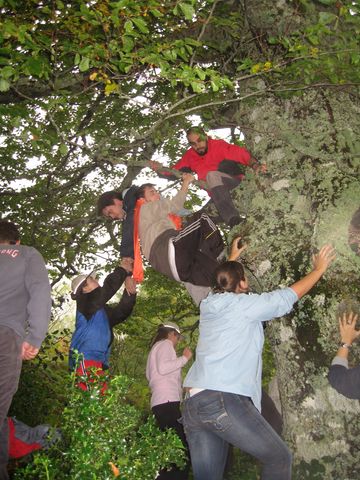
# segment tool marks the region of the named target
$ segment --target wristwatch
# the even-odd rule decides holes
[[[342,348],[346,348],[349,349],[352,345],[353,344],[343,343],[341,345]]]

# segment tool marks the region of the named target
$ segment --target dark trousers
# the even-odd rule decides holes
[[[22,338],[8,327],[0,326],[0,480],[7,480],[8,476],[6,467],[8,459],[8,430],[7,415],[14,395],[17,389],[21,370],[22,361],[21,356]]]
[[[186,449],[188,457],[189,459],[188,448],[182,424],[177,421],[181,418],[180,406],[180,402],[168,402],[163,404],[157,405],[152,408],[152,411],[156,419],[160,429],[163,430],[170,428],[174,429],[181,440]],[[157,480],[187,480],[190,466],[189,460],[184,469],[180,470],[175,466],[170,470],[161,470]]]
[[[217,258],[224,249],[224,244],[220,233],[216,226],[207,214],[202,213],[192,216],[193,221],[179,232],[173,241],[175,252],[176,267],[180,280],[201,286],[212,286],[214,271],[218,265]]]

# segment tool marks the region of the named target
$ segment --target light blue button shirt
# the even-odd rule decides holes
[[[260,412],[261,404],[262,350],[264,341],[263,322],[289,313],[298,298],[295,292],[290,288],[284,288],[269,293],[257,294],[251,294],[221,293],[211,294],[200,303],[200,316],[199,339],[196,351],[196,360],[189,371],[184,382],[184,386],[188,387],[208,389],[238,394],[250,397],[256,407]]]

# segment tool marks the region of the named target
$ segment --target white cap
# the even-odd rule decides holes
[[[83,274],[79,275],[72,280],[71,286],[72,294],[75,295],[79,288],[87,279],[87,278],[91,277],[94,279],[96,279],[96,272],[95,270],[88,274]]]
[[[181,335],[180,329],[178,325],[176,323],[170,322],[166,322],[161,325],[161,327],[170,328],[174,330],[180,335]]]

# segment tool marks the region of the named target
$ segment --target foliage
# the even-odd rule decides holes
[[[132,386],[130,395],[133,402],[144,411],[148,411],[150,403],[149,396],[149,390],[145,375],[146,363],[151,341],[154,336],[159,324],[168,321],[178,323],[186,339],[179,346],[179,352],[187,345],[194,349],[196,345],[195,339],[192,338],[195,333],[198,310],[181,284],[173,282],[149,267],[146,271],[144,282],[141,286],[141,291],[132,315],[125,323],[118,326],[115,330],[115,339],[113,344],[110,364],[111,372],[115,374],[122,373],[136,380]]]
[[[307,1],[268,5],[262,0],[256,0],[250,9],[233,1],[187,0],[176,2],[123,0],[114,2],[107,0],[88,2],[84,0],[46,2],[0,0],[0,113],[2,120],[0,128],[1,176],[0,204],[3,215],[23,225],[23,242],[39,247],[50,266],[54,284],[64,276],[72,276],[89,264],[112,263],[117,253],[118,227],[98,220],[94,211],[95,200],[101,191],[128,186],[155,154],[167,155],[174,161],[185,146],[184,137],[176,132],[192,123],[192,113],[203,113],[205,127],[234,126],[233,119],[223,117],[224,106],[241,105],[246,109],[265,98],[289,96],[304,89],[333,85],[343,89],[359,83],[358,54],[359,22],[358,7],[351,2],[313,2]]]
[[[98,195],[104,190],[121,188],[142,180],[138,176],[150,158],[167,155],[165,162],[177,160],[186,144],[179,130],[199,121],[197,113],[206,128],[240,127],[254,156],[268,165],[268,176],[248,175],[235,194],[239,211],[247,214],[246,235],[250,244],[245,258],[257,290],[269,290],[295,281],[308,271],[311,253],[330,236],[339,250],[338,263],[316,290],[296,308],[295,314],[270,326],[267,332],[275,353],[288,434],[298,458],[307,459],[298,467],[308,474],[325,471],[331,479],[331,467],[320,456],[337,458],[345,437],[347,450],[352,453],[358,434],[349,432],[347,417],[337,416],[339,398],[332,398],[324,376],[335,346],[334,315],[343,296],[358,297],[358,259],[351,257],[346,244],[346,227],[356,200],[358,207],[359,149],[358,101],[359,97],[359,6],[353,1],[339,2],[335,0],[276,2],[257,0],[252,2],[191,0],[175,2],[118,0],[48,2],[0,0],[0,116],[1,179],[0,202],[2,215],[23,225],[23,242],[39,247],[50,267],[53,283],[104,261],[110,269],[117,261],[119,226],[98,220],[93,209]],[[157,322],[168,317],[180,322],[191,334],[195,320],[188,299],[180,288],[148,273],[153,282],[138,296],[145,313],[138,313],[120,329],[129,335],[116,368],[142,373],[147,343]],[[352,476],[355,463],[351,453],[344,456],[343,471]],[[336,428],[326,430],[328,411],[331,407]],[[318,441],[318,431],[329,443]],[[145,395],[145,385],[140,385],[140,395]],[[339,404],[347,412],[350,404]]]
[[[124,375],[112,378],[108,389],[104,394],[100,393],[103,378],[95,378],[86,392],[74,387],[70,391],[68,402],[63,414],[62,423],[63,443],[54,447],[48,452],[41,452],[35,455],[34,463],[15,473],[17,479],[99,479],[104,480],[116,477],[129,480],[153,479],[160,467],[165,467],[173,463],[183,464],[183,447],[177,436],[172,431],[160,432],[152,416],[143,421],[141,413],[126,401],[130,381]]]
[[[54,426],[60,426],[59,420],[65,404],[67,402],[69,386],[67,381],[68,375],[67,358],[67,354],[69,342],[69,333],[67,329],[62,331],[55,331],[47,336],[43,342],[41,350],[35,359],[30,362],[23,362],[19,388],[13,399],[9,415],[17,416],[22,421],[32,426],[44,423],[49,423]]]

